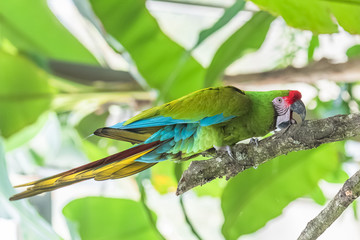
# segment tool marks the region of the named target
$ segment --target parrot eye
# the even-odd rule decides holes
[[[279,105],[282,104],[283,100],[281,97],[278,97],[274,99],[273,102],[275,105]]]

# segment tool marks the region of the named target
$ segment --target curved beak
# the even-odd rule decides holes
[[[300,116],[302,120],[302,123],[305,119],[306,115],[306,109],[304,103],[300,100],[297,101],[292,104],[291,103],[290,110],[292,111],[300,115]]]

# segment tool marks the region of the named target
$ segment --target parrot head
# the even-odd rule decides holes
[[[293,117],[293,112],[297,113],[300,117],[303,122],[306,116],[306,111],[304,103],[301,100],[302,94],[298,91],[292,90],[294,91],[289,91],[289,92],[288,96],[278,97],[277,97],[272,101],[276,114],[276,127],[279,128],[284,128],[288,127],[291,123],[296,123],[296,121]]]

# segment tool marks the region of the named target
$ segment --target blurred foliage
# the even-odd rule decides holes
[[[305,30],[310,30],[314,33],[318,34],[327,33],[334,33],[338,31],[338,27],[333,18],[332,15],[336,18],[337,22],[347,31],[353,34],[360,34],[360,28],[358,22],[360,22],[360,6],[346,2],[337,1],[307,0],[300,1],[294,0],[288,0],[285,2],[281,0],[265,1],[267,0],[251,0],[262,9],[268,11],[273,14],[282,16],[288,25]]]
[[[267,221],[280,215],[285,207],[294,200],[305,195],[312,193],[317,186],[318,181],[337,169],[340,164],[338,157],[338,151],[343,151],[343,149],[338,150],[335,144],[328,144],[312,150],[289,153],[287,156],[281,156],[261,165],[256,169],[249,169],[233,178],[228,183],[221,198],[222,207],[225,219],[222,231],[226,239],[236,239],[242,235],[254,232],[265,225]]]
[[[6,79],[1,81],[0,82],[0,94],[1,98],[0,105],[0,128],[3,137],[8,138],[13,134],[17,132],[26,126],[34,123],[38,118],[42,114],[48,110],[55,90],[49,85],[47,73],[36,67],[33,62],[23,56],[15,55],[0,50],[0,79]]]
[[[206,73],[205,80],[205,86],[208,87],[213,85],[218,78],[229,65],[247,53],[254,51],[260,48],[266,36],[269,29],[270,25],[275,18],[267,12],[259,12],[254,14],[252,18],[242,26],[221,45],[215,54],[209,67]]]
[[[39,55],[43,57],[73,62],[80,62],[93,64],[97,64],[95,57],[65,28],[51,11],[48,6],[46,0],[40,0],[32,2],[25,0],[14,0],[12,1],[0,1],[0,13],[1,35],[11,41],[18,49],[31,55]]]
[[[358,45],[355,45],[351,47],[346,51],[346,55],[350,58],[359,58],[360,56],[360,44],[356,44]]]
[[[309,43],[308,52],[308,62],[314,61],[313,60],[313,58],[315,50],[318,48],[320,43],[319,44],[319,39],[317,35],[313,35]]]
[[[245,1],[241,0],[237,0],[233,5],[226,9],[225,10],[224,14],[210,27],[201,31],[199,34],[198,40],[194,46],[193,47],[194,50],[197,47],[210,36],[220,29],[232,20],[232,18],[236,16],[244,7],[245,5]]]
[[[75,229],[79,232],[81,239],[87,240],[112,239],[127,239],[132,240],[155,239],[159,239],[157,232],[150,223],[146,213],[141,203],[127,199],[118,199],[99,197],[89,197],[85,198],[77,199],[64,206],[63,213],[66,216],[68,225],[72,225],[69,229]]]
[[[148,11],[145,6],[145,2],[141,1],[124,0],[124,1],[111,0],[105,1],[91,0],[92,6],[96,15],[99,17],[107,32],[117,39],[127,51],[136,65],[140,73],[146,80],[149,85],[160,90],[162,95],[168,101],[182,96],[202,87],[205,70],[185,49],[173,41],[162,32],[156,21]]]
[[[26,239],[42,240],[61,239],[54,231],[51,227],[38,213],[33,206],[29,204],[28,200],[13,202],[9,202],[8,198],[16,193],[12,186],[8,177],[7,169],[6,164],[4,147],[2,138],[0,138],[0,217],[7,218],[18,219],[20,227],[19,232],[19,238]]]
[[[250,19],[231,33],[220,45],[206,67],[202,66],[192,55],[196,49],[243,13],[245,1],[239,0],[228,7],[214,24],[200,31],[192,48],[186,49],[169,37],[149,11],[145,1],[90,0],[89,4],[77,2],[76,6],[93,30],[97,30],[114,53],[122,56],[129,64],[132,76],[142,87],[143,91],[115,92],[120,89],[104,88],[106,75],[99,79],[82,82],[77,79],[56,76],[49,63],[51,59],[72,64],[81,72],[80,62],[86,66],[100,65],[95,53],[91,52],[66,29],[51,11],[46,0],[35,1],[16,0],[0,2],[0,128],[8,152],[20,149],[28,154],[28,163],[14,171],[21,172],[34,172],[37,167],[62,167],[78,163],[67,163],[67,151],[73,151],[72,155],[92,161],[127,148],[132,144],[91,136],[92,132],[98,128],[123,120],[141,110],[150,107],[152,99],[149,89],[157,89],[157,103],[174,99],[203,87],[221,84],[222,75],[231,64],[250,53],[259,50],[271,30],[270,25],[280,15],[288,25],[299,29],[291,29],[286,36],[290,46],[281,57],[279,67],[292,64],[301,48],[294,43],[297,34],[302,35],[306,29],[314,32],[308,43],[306,61],[310,63],[314,58],[314,53],[320,45],[319,34],[338,32],[339,25],[351,34],[360,34],[360,5],[337,1],[298,1],[294,0],[280,1],[252,0],[262,11],[255,12]],[[220,199],[225,221],[222,227],[222,233],[226,239],[236,239],[242,235],[254,232],[262,227],[270,220],[280,215],[286,206],[299,197],[309,197],[319,204],[324,204],[327,200],[318,184],[321,179],[331,183],[342,183],[349,177],[343,169],[343,164],[354,160],[346,154],[343,142],[324,146],[314,150],[294,153],[274,159],[256,169],[250,169],[230,180],[218,179],[194,190],[198,197],[207,196]],[[178,164],[168,161],[158,164],[138,178],[138,185],[141,198],[139,202],[131,200],[96,197],[83,198],[72,201],[63,209],[72,237],[84,239],[158,239],[163,237],[156,228],[156,214],[151,212],[147,205],[146,194],[142,181],[150,179],[151,185],[159,194],[174,193],[181,172],[190,162]],[[0,213],[5,216],[20,219],[21,235],[24,239],[55,239],[59,238],[26,200],[12,203],[6,200],[13,192],[6,173],[4,151],[0,147],[0,203]],[[338,114],[346,114],[354,111],[354,103],[359,105],[359,100],[352,93],[358,83],[340,83],[338,99],[326,101],[317,96],[311,101],[315,108],[308,111],[309,118],[322,118]],[[41,131],[57,139],[54,149],[49,149],[54,159],[46,159],[45,146],[36,149],[30,141]],[[358,44],[348,49],[346,53],[349,58],[360,56],[360,49]],[[46,126],[51,112],[56,112],[57,127]],[[196,235],[195,230],[185,210],[184,203],[181,198],[181,205],[187,223]],[[61,134],[55,131],[56,127],[60,128]],[[322,91],[314,84],[316,91]]]

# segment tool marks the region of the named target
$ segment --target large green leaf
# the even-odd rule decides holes
[[[296,0],[274,0],[270,1],[266,0],[251,0],[262,9],[283,17],[287,24],[294,27],[306,30],[310,30],[316,34],[327,33],[333,33],[338,31],[338,27],[334,20],[333,16],[335,16],[338,23],[347,31],[353,34],[360,34],[360,28],[359,24],[360,20],[360,5],[351,3],[351,2],[331,0],[304,0],[300,1]]]
[[[136,65],[139,72],[146,80],[150,86],[161,90],[164,94],[166,100],[177,98],[198,89],[202,87],[205,71],[203,67],[182,47],[173,41],[162,32],[156,21],[147,10],[145,6],[145,1],[121,0],[90,0],[94,11],[101,21],[106,31],[116,39],[127,51]]]
[[[35,122],[40,115],[49,109],[53,93],[53,88],[49,85],[46,73],[38,68],[31,62],[27,59],[21,56],[8,54],[0,50],[0,104],[0,123],[1,135],[7,138],[25,127]]]
[[[352,34],[360,34],[360,2],[357,3],[359,4],[354,4],[343,2],[341,4],[340,0],[339,2],[333,2],[329,3],[332,13],[336,18],[340,26],[341,26],[347,31]]]
[[[128,240],[159,239],[159,236],[154,229],[142,204],[133,200],[98,197],[87,197],[85,198],[77,199],[71,202],[64,207],[63,212],[68,221],[70,228],[77,228],[82,240],[95,239],[93,240],[121,239]]]
[[[236,239],[242,235],[254,232],[262,227],[270,220],[280,215],[285,207],[292,201],[302,196],[313,193],[316,189],[318,181],[337,169],[339,165],[337,144],[329,144],[313,150],[296,152],[272,160],[262,165],[257,169],[249,169],[230,180],[224,191],[221,204],[225,219],[222,230],[223,234],[226,239]]]
[[[1,34],[7,38],[20,49],[33,54],[54,58],[61,60],[96,64],[97,62],[93,55],[64,27],[50,10],[46,0],[29,1],[25,0],[12,0],[10,1],[0,1],[0,22]]]
[[[246,23],[241,27],[226,40],[219,48],[215,54],[213,59],[206,73],[205,82],[205,86],[210,86],[214,84],[214,83],[228,66],[236,60],[247,53],[254,51],[260,48],[266,36],[269,29],[271,23],[274,19],[273,16],[265,12],[258,12]]]
[[[0,213],[6,213],[10,218],[15,219],[20,221],[19,236],[20,239],[34,239],[43,240],[60,239],[60,237],[53,231],[51,227],[36,211],[29,203],[27,200],[21,200],[13,202],[9,202],[9,197],[16,193],[12,187],[8,177],[5,158],[5,154],[1,137],[0,140]]]

